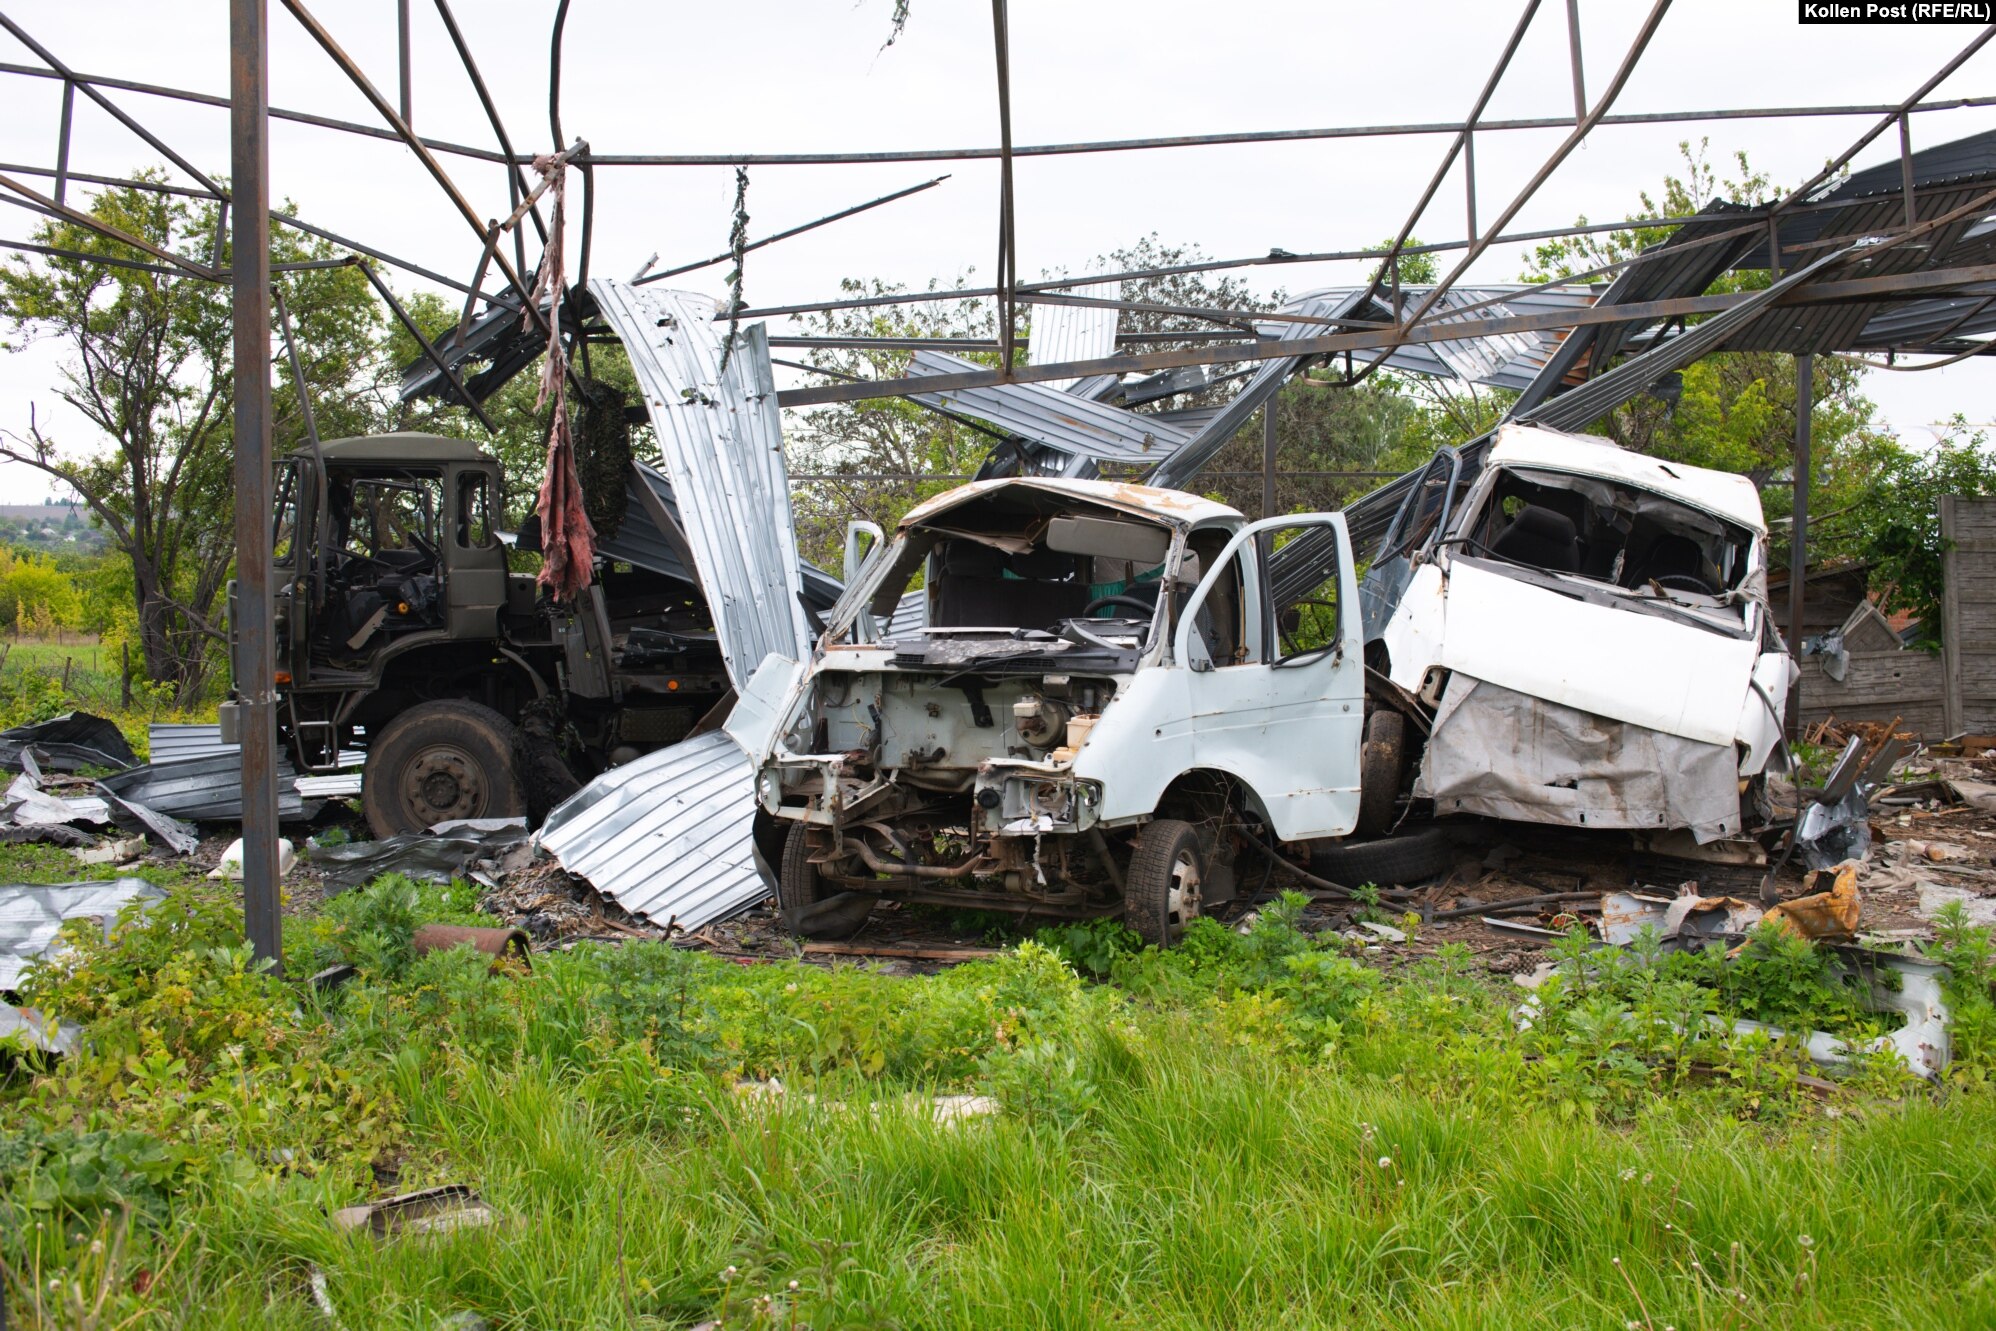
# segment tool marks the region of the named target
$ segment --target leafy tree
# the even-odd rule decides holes
[[[74,259],[18,256],[0,267],[0,313],[16,346],[50,340],[67,351],[57,392],[94,428],[97,438],[72,443],[54,438],[31,416],[25,431],[0,434],[0,456],[38,468],[73,488],[131,563],[136,634],[148,675],[189,703],[204,691],[222,635],[217,604],[230,570],[233,539],[233,392],[230,293],[228,285]],[[370,371],[376,364],[377,311],[363,274],[343,267],[287,273],[278,278],[299,337],[323,431],[357,433],[372,419]],[[216,235],[215,205],[138,189],[104,189],[88,205],[92,214],[132,235],[182,252],[205,254]],[[128,246],[63,218],[39,226],[36,242],[85,255],[147,260]],[[273,420],[277,448],[302,437],[302,421],[288,369],[278,377]],[[335,257],[330,244],[273,229],[273,263]],[[225,244],[216,261],[230,261]]]
[[[1696,465],[1746,474],[1759,485],[1771,520],[1792,508],[1791,468],[1797,411],[1794,357],[1783,352],[1719,352],[1687,366],[1675,379],[1613,411],[1590,428],[1635,451]],[[1899,450],[1876,417],[1876,407],[1862,394],[1863,366],[1836,356],[1816,357],[1812,396],[1812,494],[1842,475],[1866,473]],[[1737,175],[1724,178],[1708,157],[1709,139],[1679,144],[1684,174],[1666,176],[1659,194],[1640,193],[1641,216],[1690,216],[1718,198],[1760,207],[1780,199],[1768,174],[1754,169],[1743,151],[1731,156]],[[1534,248],[1523,280],[1537,282],[1567,277],[1629,259],[1668,238],[1675,226],[1636,226],[1627,230],[1555,239]],[[1766,288],[1771,278],[1765,269],[1723,273],[1708,289],[1715,294]]]
[[[1942,496],[1978,497],[1996,495],[1996,449],[1983,431],[1971,429],[1959,413],[1932,449],[1917,452],[1896,447],[1878,452],[1855,477],[1846,478],[1826,503],[1818,506],[1817,549],[1822,553],[1843,555],[1871,563],[1870,586],[1886,610],[1909,612],[1918,617],[1921,644],[1936,649],[1941,643],[1944,543],[1939,528],[1939,504]]]

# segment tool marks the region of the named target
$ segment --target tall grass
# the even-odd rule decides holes
[[[1139,951],[1105,933],[1088,952],[1118,983],[1092,986],[1038,943],[928,978],[780,963],[746,968],[652,942],[539,954],[530,974],[498,974],[469,952],[415,957],[394,942],[420,917],[465,916],[468,893],[385,881],[287,926],[294,973],[345,958],[363,971],[347,989],[321,996],[258,976],[232,942],[240,921],[222,901],[185,886],[113,940],[80,932],[68,958],[29,977],[25,998],[90,1023],[93,1044],[76,1058],[0,1076],[0,1245],[13,1309],[33,1326],[327,1327],[313,1277],[341,1327],[434,1328],[467,1311],[500,1328],[727,1327],[1735,1327],[1996,1325],[1996,1117],[1982,1045],[1943,1089],[1871,1065],[1818,1101],[1793,1046],[1712,1036],[1687,1053],[1639,1014],[1678,1010],[1695,969],[1668,980],[1575,968],[1570,996],[1553,981],[1532,1031],[1514,1022],[1516,994],[1446,959],[1383,978],[1297,932],[1281,907],[1245,936],[1207,926],[1176,954]],[[379,1239],[336,1230],[328,1213],[375,1194],[444,1182],[473,1185],[499,1217],[491,1226]],[[1795,976],[1807,952],[1759,945],[1746,979]],[[987,1092],[996,1112],[943,1121],[934,1096]],[[1986,987],[1987,931],[1948,945]],[[1635,1003],[1636,1020],[1605,1021],[1609,1000]]]

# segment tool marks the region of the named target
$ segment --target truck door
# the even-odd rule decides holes
[[[1195,763],[1233,772],[1253,790],[1282,840],[1345,835],[1357,821],[1363,713],[1363,668],[1355,576],[1343,517],[1332,513],[1276,517],[1251,524],[1235,535],[1186,604],[1176,629],[1174,657],[1188,669]],[[1223,664],[1200,638],[1209,599],[1227,594],[1231,578],[1244,576],[1243,602],[1256,610],[1241,619],[1252,639],[1234,648],[1234,664]]]
[[[493,511],[497,501],[490,473],[482,468],[452,468],[449,512],[451,527],[446,563],[447,627],[454,638],[497,637],[499,612],[506,598],[507,569],[505,552],[494,530]]]

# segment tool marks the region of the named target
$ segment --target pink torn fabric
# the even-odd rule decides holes
[[[532,164],[547,183],[552,205],[549,233],[524,327],[532,327],[532,308],[548,300],[549,335],[536,411],[554,401],[544,479],[536,502],[542,530],[543,567],[537,579],[560,602],[570,601],[593,580],[594,532],[584,511],[582,491],[576,467],[566,398],[567,356],[561,333],[561,308],[565,287],[563,244],[566,161],[562,154],[537,155]]]

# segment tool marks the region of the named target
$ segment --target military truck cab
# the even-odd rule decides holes
[[[502,533],[502,474],[498,462],[470,441],[405,433],[332,441],[294,453],[277,464],[273,521],[280,743],[301,772],[334,771],[343,750],[366,749],[362,803],[377,835],[420,830],[450,819],[539,813],[594,772],[685,736],[727,696],[728,686],[705,602],[675,549],[677,530],[662,476],[634,465],[630,507],[617,534],[600,540],[597,579],[571,604],[557,604],[540,592],[533,572],[512,570],[509,553],[538,551],[536,532]]]

